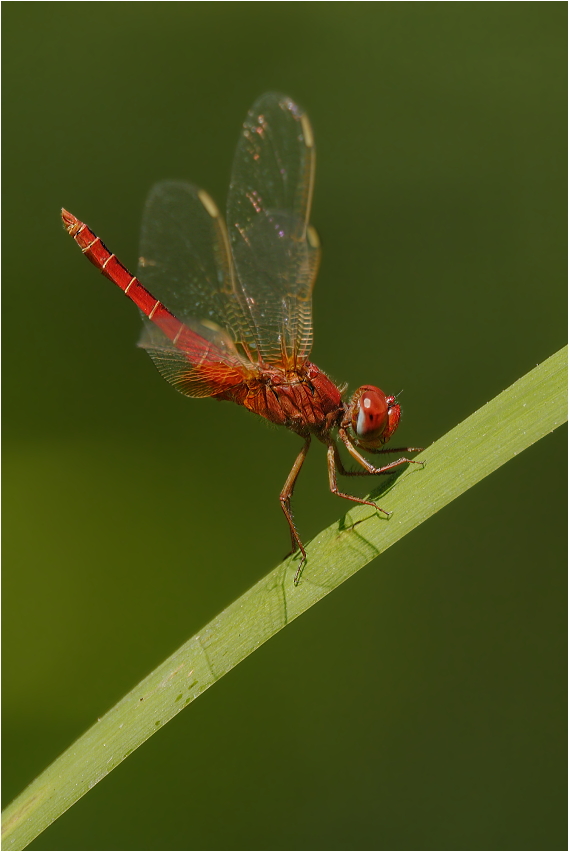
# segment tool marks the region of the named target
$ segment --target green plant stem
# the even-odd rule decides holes
[[[292,585],[298,559],[293,557],[280,564],[194,636],[111,709],[21,793],[6,809],[3,818],[3,850],[22,849],[171,718],[262,644],[407,533],[514,456],[567,420],[567,347],[545,361],[459,425],[417,457],[426,461],[426,466],[412,465],[395,481],[382,490],[380,504],[394,513],[388,520],[368,507],[353,507],[345,517],[318,535],[309,545],[307,563],[298,588]]]

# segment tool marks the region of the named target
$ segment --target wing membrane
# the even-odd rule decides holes
[[[249,320],[241,308],[235,289],[235,277],[225,225],[214,203],[204,191],[184,182],[165,181],[155,185],[151,191],[143,215],[138,276],[143,285],[186,327],[173,341],[155,323],[143,315],[144,328],[138,344],[146,350],[163,376],[181,392],[190,396],[211,396],[222,392],[240,383],[252,365],[238,348],[239,340],[245,337],[241,326]]]
[[[180,392],[191,397],[206,397],[230,394],[232,390],[242,384],[249,373],[239,358],[226,348],[222,337],[218,347],[214,340],[207,340],[185,327],[176,345],[156,326],[146,321],[145,327],[138,345],[147,351],[161,375]]]
[[[232,253],[243,296],[251,321],[245,329],[249,349],[255,349],[259,360],[291,368],[308,357],[312,343],[312,319],[311,296],[319,258],[319,245],[309,221],[315,162],[315,153],[311,128],[305,113],[286,96],[270,93],[258,100],[249,112],[240,137],[234,161],[227,207],[227,220]]]
[[[250,320],[240,303],[225,224],[213,200],[203,191],[189,183],[178,181],[163,181],[153,187],[146,203],[142,225],[138,276],[146,288],[185,324],[204,334],[204,328],[213,326],[225,329],[235,344],[246,337],[243,327],[249,324]]]
[[[296,367],[308,357],[312,343],[312,316],[311,295],[321,252],[316,233],[309,225],[315,156],[312,132],[306,115],[289,98],[271,92],[259,99],[248,113],[236,150],[228,199],[228,230],[213,200],[202,190],[186,182],[164,181],[152,188],[143,216],[138,277],[146,288],[180,321],[210,347],[205,356],[198,345],[184,353],[146,317],[139,345],[147,350],[164,376],[181,391],[193,395],[211,395],[221,383],[221,374],[225,369],[227,383],[237,381],[237,373],[250,374],[257,362],[278,365],[286,370]],[[213,375],[212,366],[215,360],[224,369]],[[209,379],[204,379],[204,369],[209,361]]]

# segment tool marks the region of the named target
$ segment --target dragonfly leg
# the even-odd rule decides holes
[[[339,465],[339,470],[344,475],[376,475],[388,473],[401,464],[412,463],[420,464],[424,466],[424,462],[402,457],[386,465],[377,468],[370,463],[356,448],[343,428],[339,428],[338,433],[340,438],[353,458],[364,468],[364,472],[351,472],[344,469],[340,460]],[[421,448],[397,448],[387,449],[372,451],[378,453],[402,452],[409,451],[416,451]]]
[[[282,509],[289,525],[293,554],[298,548],[301,553],[301,559],[296,573],[294,579],[294,586],[298,585],[301,573],[307,558],[305,549],[303,545],[295,525],[290,503],[298,475],[304,462],[310,446],[312,437],[308,436],[303,447],[297,457],[280,494],[280,501]]]
[[[384,447],[376,449],[370,449],[366,451],[376,454],[393,454],[401,452],[407,453],[410,452],[422,452],[424,448],[404,447]],[[426,463],[423,461],[419,461],[408,459],[410,462],[424,465]]]
[[[337,471],[344,475],[349,474],[344,468],[337,448],[335,444],[331,443],[328,447],[327,455],[328,461],[329,482],[331,492],[338,496],[363,505],[368,505],[380,511],[389,516],[391,513],[381,508],[375,503],[371,501],[341,492],[337,486]],[[366,475],[365,470],[361,475]]]

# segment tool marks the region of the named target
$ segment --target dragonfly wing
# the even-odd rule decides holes
[[[228,341],[239,344],[248,334],[249,316],[243,309],[236,290],[236,280],[225,223],[214,202],[206,192],[188,183],[179,181],[163,181],[153,187],[147,200],[142,220],[138,277],[146,288],[178,318],[187,325],[207,337],[225,330]]]
[[[185,328],[174,340],[157,327],[156,322],[143,315],[144,327],[138,344],[148,352],[162,375],[180,391],[191,396],[211,396],[238,384],[253,366],[238,348],[240,339],[246,337],[241,327],[250,320],[242,310],[235,288],[236,278],[232,263],[225,224],[212,199],[203,191],[188,183],[175,181],[164,181],[155,185],[151,191],[144,209],[137,276],[141,282]]]
[[[216,346],[215,338],[206,339],[193,332],[189,327],[184,327],[175,345],[157,326],[147,321],[138,345],[147,351],[161,375],[180,392],[191,397],[207,397],[221,395],[228,395],[245,381],[251,373],[226,345],[223,337]]]
[[[312,132],[306,114],[288,97],[273,92],[261,97],[252,107],[243,126],[234,161],[227,207],[227,220],[232,253],[242,292],[242,304],[249,313],[250,321],[246,328],[248,345],[258,353],[257,357],[268,363],[294,366],[308,357],[312,342],[312,320],[311,297],[319,256],[319,246],[315,231],[308,226],[314,177],[315,155]]]

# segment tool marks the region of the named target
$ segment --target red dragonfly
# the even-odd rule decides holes
[[[243,125],[234,160],[227,204],[227,225],[209,194],[186,182],[165,181],[153,186],[144,211],[137,277],[132,275],[86,224],[62,209],[63,224],[89,260],[139,307],[145,326],[138,345],[146,350],[165,379],[186,396],[230,400],[298,434],[305,441],[280,494],[280,503],[289,525],[293,552],[300,550],[301,556],[294,580],[297,586],[307,556],[291,512],[291,497],[313,436],[327,446],[329,485],[333,494],[378,509],[376,503],[339,491],[336,473],[348,476],[385,474],[413,460],[403,457],[376,468],[359,450],[377,454],[415,452],[421,448],[383,448],[398,426],[401,410],[396,398],[371,385],[362,386],[345,402],[339,387],[309,359],[313,336],[311,299],[320,257],[319,237],[309,222],[315,167],[314,139],[308,117],[289,97],[269,92],[255,102]],[[335,435],[364,470],[346,471],[340,458]]]

